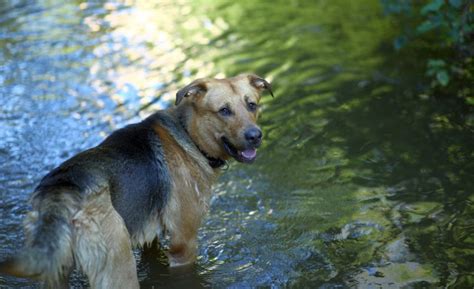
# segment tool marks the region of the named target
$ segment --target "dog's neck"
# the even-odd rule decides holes
[[[219,158],[215,158],[210,156],[198,146],[198,145],[193,139],[193,142],[198,149],[204,157],[208,160],[208,164],[214,169],[221,168],[227,165],[226,161]],[[184,110],[187,109],[183,107],[181,108],[176,108],[175,107],[174,112],[179,123],[181,125],[188,135],[190,135],[187,128],[188,127],[187,123],[189,119],[186,119],[186,115],[187,115]]]
[[[227,164],[226,161],[222,160],[223,159],[214,158],[209,156],[197,146],[199,150],[206,158],[207,159],[210,166],[215,169],[217,168],[221,168],[225,166]]]

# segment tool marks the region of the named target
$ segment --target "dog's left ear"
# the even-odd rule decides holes
[[[182,101],[184,97],[188,97],[190,96],[192,97],[200,95],[206,92],[207,88],[204,82],[197,80],[188,85],[181,89],[177,92],[176,97],[175,105],[177,105]]]
[[[259,91],[268,90],[272,97],[274,97],[272,90],[271,84],[264,79],[256,75],[249,74],[251,75],[248,76],[250,81],[251,85],[258,89]]]

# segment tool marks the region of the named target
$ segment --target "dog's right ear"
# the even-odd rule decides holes
[[[248,75],[251,85],[258,89],[260,91],[267,90],[270,94],[273,98],[274,97],[271,84],[261,77],[258,76],[254,74],[250,74]]]
[[[181,89],[177,92],[176,97],[175,105],[177,105],[182,101],[184,97],[195,97],[203,94],[207,91],[207,87],[203,81],[197,80],[188,85]]]

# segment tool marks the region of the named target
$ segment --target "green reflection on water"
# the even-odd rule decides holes
[[[281,272],[272,266],[273,243],[288,247],[286,279],[277,284],[306,288],[322,284],[365,287],[386,284],[434,287],[451,285],[458,288],[473,286],[474,251],[473,140],[472,129],[465,125],[465,110],[455,98],[426,95],[418,80],[425,69],[423,47],[416,47],[397,54],[392,52],[391,43],[399,31],[397,20],[384,16],[378,0],[288,1],[231,1],[227,0],[154,2],[142,0],[122,5],[107,3],[64,5],[41,3],[45,10],[24,18],[14,18],[20,24],[0,23],[14,32],[17,26],[30,37],[6,39],[11,43],[27,42],[32,48],[18,49],[13,57],[4,43],[0,42],[4,59],[50,56],[55,64],[67,62],[51,86],[63,91],[59,83],[67,83],[78,77],[96,93],[105,95],[118,104],[117,114],[122,113],[136,97],[145,115],[162,106],[149,104],[161,99],[169,100],[176,89],[196,77],[217,75],[222,76],[251,71],[272,80],[276,97],[264,96],[262,124],[266,140],[254,166],[235,165],[222,179],[215,193],[233,201],[232,206],[244,204],[253,209],[246,215],[233,207],[226,212],[225,201],[217,204],[209,218],[210,223],[203,227],[203,243],[214,245],[217,251],[201,255],[201,266],[208,266],[195,283],[208,278],[218,285],[231,285],[232,281],[225,280],[228,275],[239,275],[251,286],[270,286],[274,280],[250,280],[260,257],[273,278]],[[269,242],[264,244],[253,244],[240,241],[246,233]],[[277,226],[269,237],[256,223],[261,220]],[[37,99],[50,99],[62,94],[41,88]],[[38,20],[38,38],[45,43],[38,50],[31,20]],[[245,260],[247,253],[252,261],[225,267],[233,258]],[[241,170],[254,181],[252,186],[241,180]],[[225,225],[241,226],[237,235]],[[122,93],[129,84],[138,93]],[[257,213],[259,204],[268,209],[265,214]],[[301,257],[290,249],[309,251]],[[32,58],[27,67],[40,66]],[[77,53],[67,59],[61,61],[61,56]],[[4,83],[20,81],[13,76]],[[231,244],[222,251],[220,245]],[[252,250],[260,246],[264,252]]]
[[[452,285],[457,286],[472,285],[472,257],[473,209],[468,197],[473,187],[472,166],[472,132],[464,123],[462,101],[430,97],[426,98],[418,83],[423,67],[423,47],[415,47],[401,55],[393,52],[389,44],[399,32],[396,20],[383,17],[378,1],[244,1],[233,4],[229,1],[203,2],[194,9],[204,12],[214,21],[225,21],[227,29],[212,41],[213,46],[203,48],[197,55],[206,56],[216,65],[216,71],[224,71],[229,75],[252,70],[273,79],[277,99],[265,98],[263,121],[267,142],[254,171],[264,172],[271,189],[263,195],[276,201],[279,213],[274,219],[295,238],[307,231],[330,234],[329,240],[313,239],[314,247],[327,252],[338,273],[321,276],[314,272],[307,272],[292,284],[301,286],[315,282],[341,280],[363,287],[379,283],[424,286]],[[366,277],[365,267],[378,268],[380,275]],[[394,250],[389,245],[401,243],[406,250]]]

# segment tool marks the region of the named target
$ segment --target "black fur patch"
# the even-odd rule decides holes
[[[153,214],[160,214],[168,199],[171,187],[169,172],[158,136],[154,132],[149,122],[143,122],[127,126],[114,132],[98,146],[83,152],[68,160],[45,176],[37,188],[34,199],[41,200],[41,195],[52,192],[52,188],[60,188],[73,194],[79,194],[81,199],[85,194],[100,192],[101,188],[108,187],[110,192],[113,205],[124,221],[131,236],[140,231]]]
[[[110,166],[110,188],[113,206],[122,217],[131,235],[137,232],[141,231],[142,227],[153,214],[159,214],[166,204],[169,196],[170,188],[170,179],[168,167],[165,162],[163,151],[159,140],[152,128],[142,123],[127,126],[115,132],[99,146],[108,150],[108,153],[114,160]]]

